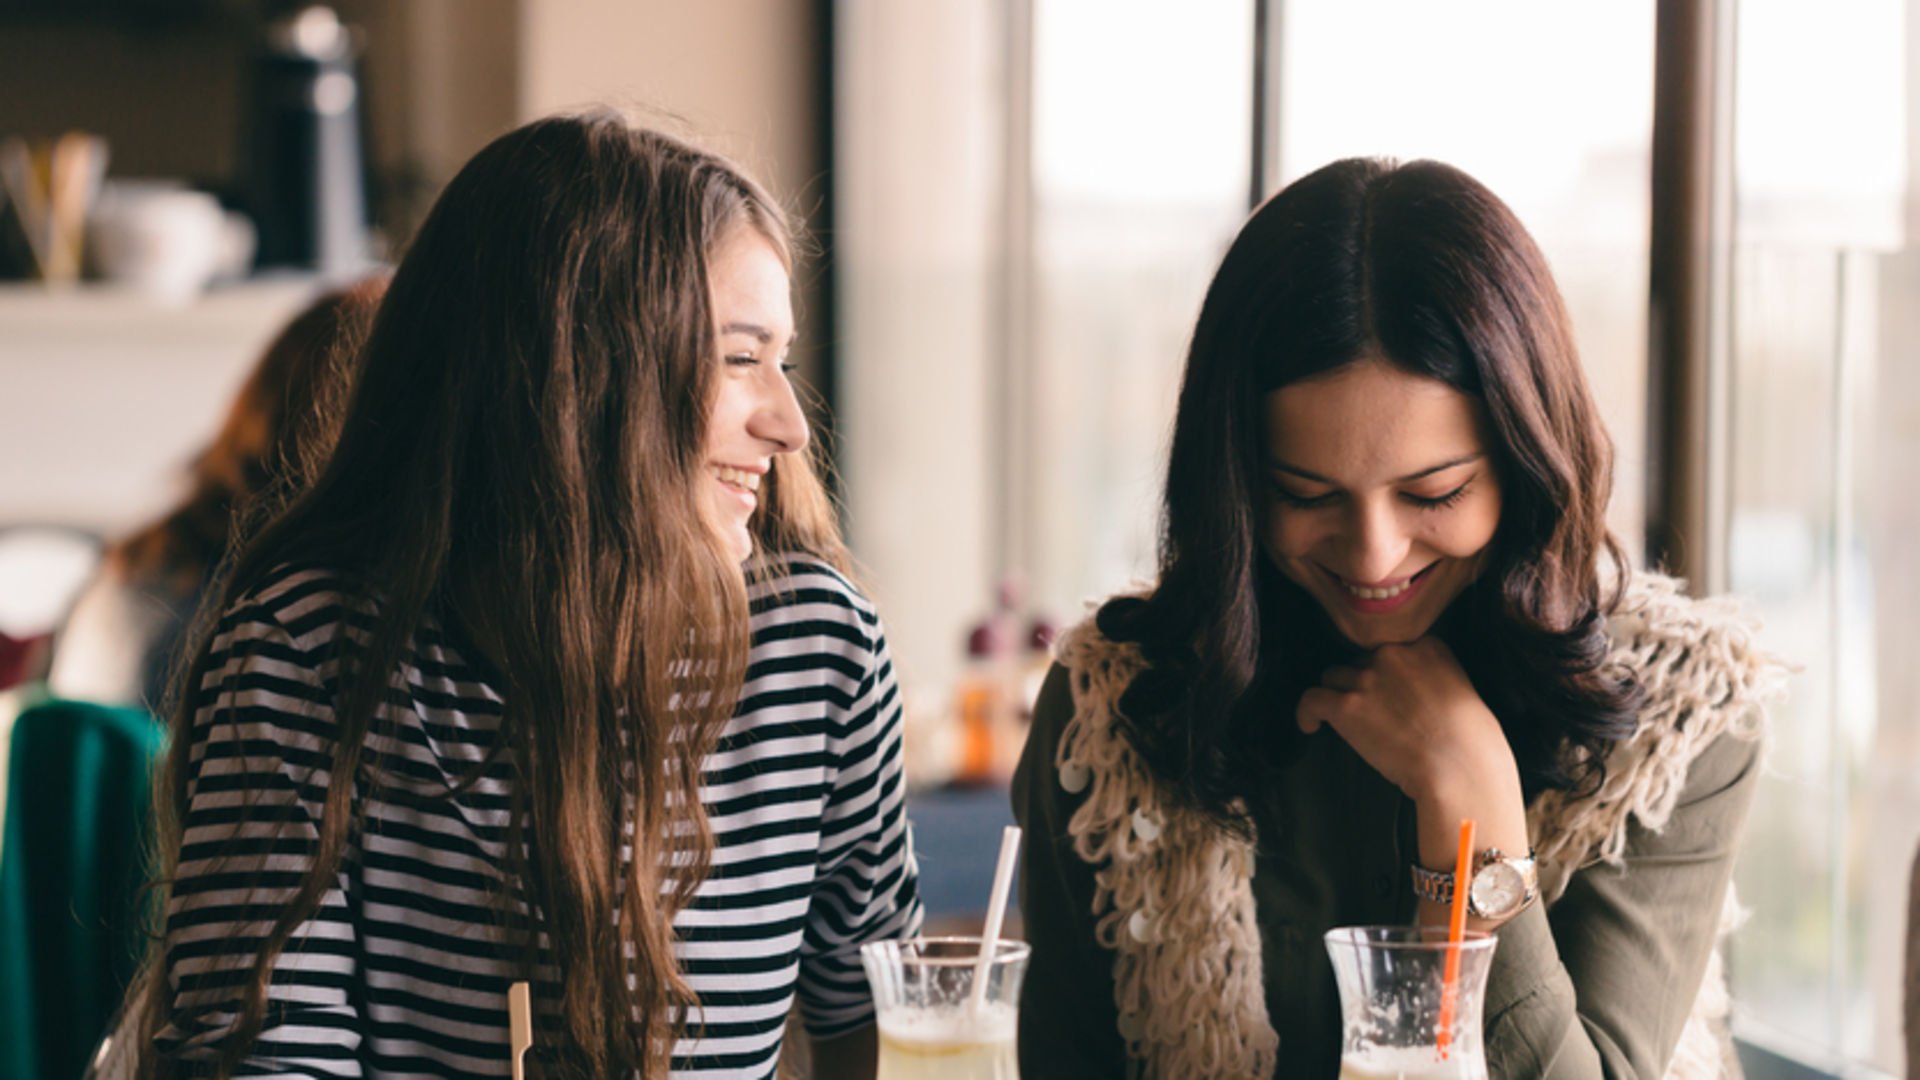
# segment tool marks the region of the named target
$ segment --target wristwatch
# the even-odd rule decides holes
[[[1517,914],[1538,896],[1538,878],[1535,860],[1531,852],[1521,857],[1506,856],[1498,848],[1488,848],[1475,857],[1474,870],[1467,893],[1467,910],[1475,916],[1486,919],[1505,919]],[[1411,867],[1413,890],[1418,898],[1445,905],[1452,903],[1454,886],[1453,873],[1432,871],[1416,864]]]

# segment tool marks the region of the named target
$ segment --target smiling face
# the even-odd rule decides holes
[[[1362,648],[1414,641],[1428,632],[1448,605],[1478,576],[1500,520],[1501,493],[1480,404],[1438,380],[1410,374],[1380,359],[1364,359],[1269,393],[1265,402],[1267,474],[1262,543],[1280,572],[1304,589],[1324,608],[1343,635]]]
[[[709,256],[709,283],[722,371],[716,382],[707,420],[704,462],[710,485],[712,522],[730,556],[743,561],[753,552],[749,523],[774,455],[798,451],[808,443],[808,426],[788,376],[787,353],[794,335],[789,272],[771,243],[756,229],[740,224],[726,233]]]

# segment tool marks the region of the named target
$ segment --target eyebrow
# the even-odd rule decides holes
[[[1404,483],[1413,482],[1443,471],[1483,459],[1486,455],[1482,453],[1474,453],[1455,458],[1398,478],[1395,483]],[[1310,471],[1275,460],[1270,464],[1272,468],[1312,482],[1334,487],[1341,486],[1338,482]]]
[[[754,338],[762,344],[770,343],[773,338],[772,332],[767,328],[758,324],[742,322],[731,322],[723,325],[720,329],[721,336],[739,333],[748,335]]]

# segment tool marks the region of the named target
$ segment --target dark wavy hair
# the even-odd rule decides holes
[[[1513,212],[1480,182],[1442,163],[1348,158],[1296,180],[1257,210],[1238,233],[1209,287],[1191,342],[1175,423],[1162,508],[1159,584],[1149,597],[1112,600],[1096,616],[1108,638],[1137,643],[1149,665],[1120,699],[1123,729],[1151,770],[1196,808],[1236,830],[1245,824],[1236,802],[1297,732],[1290,718],[1300,693],[1350,650],[1316,602],[1272,567],[1260,544],[1266,394],[1370,356],[1446,384],[1483,404],[1496,444],[1488,448],[1503,487],[1502,513],[1484,573],[1450,605],[1438,626],[1504,727],[1529,796],[1547,788],[1585,789],[1602,781],[1606,748],[1634,730],[1641,690],[1630,673],[1609,665],[1605,617],[1620,601],[1628,563],[1603,520],[1611,484],[1612,449],[1580,366],[1567,315],[1544,258]]]

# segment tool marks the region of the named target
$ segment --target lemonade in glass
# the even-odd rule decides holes
[[[1018,999],[1030,949],[1022,942],[997,940],[983,967],[980,937],[932,937],[870,943],[861,947],[862,961],[873,989],[879,1032],[878,1080],[1018,1080],[1016,1036]]]

